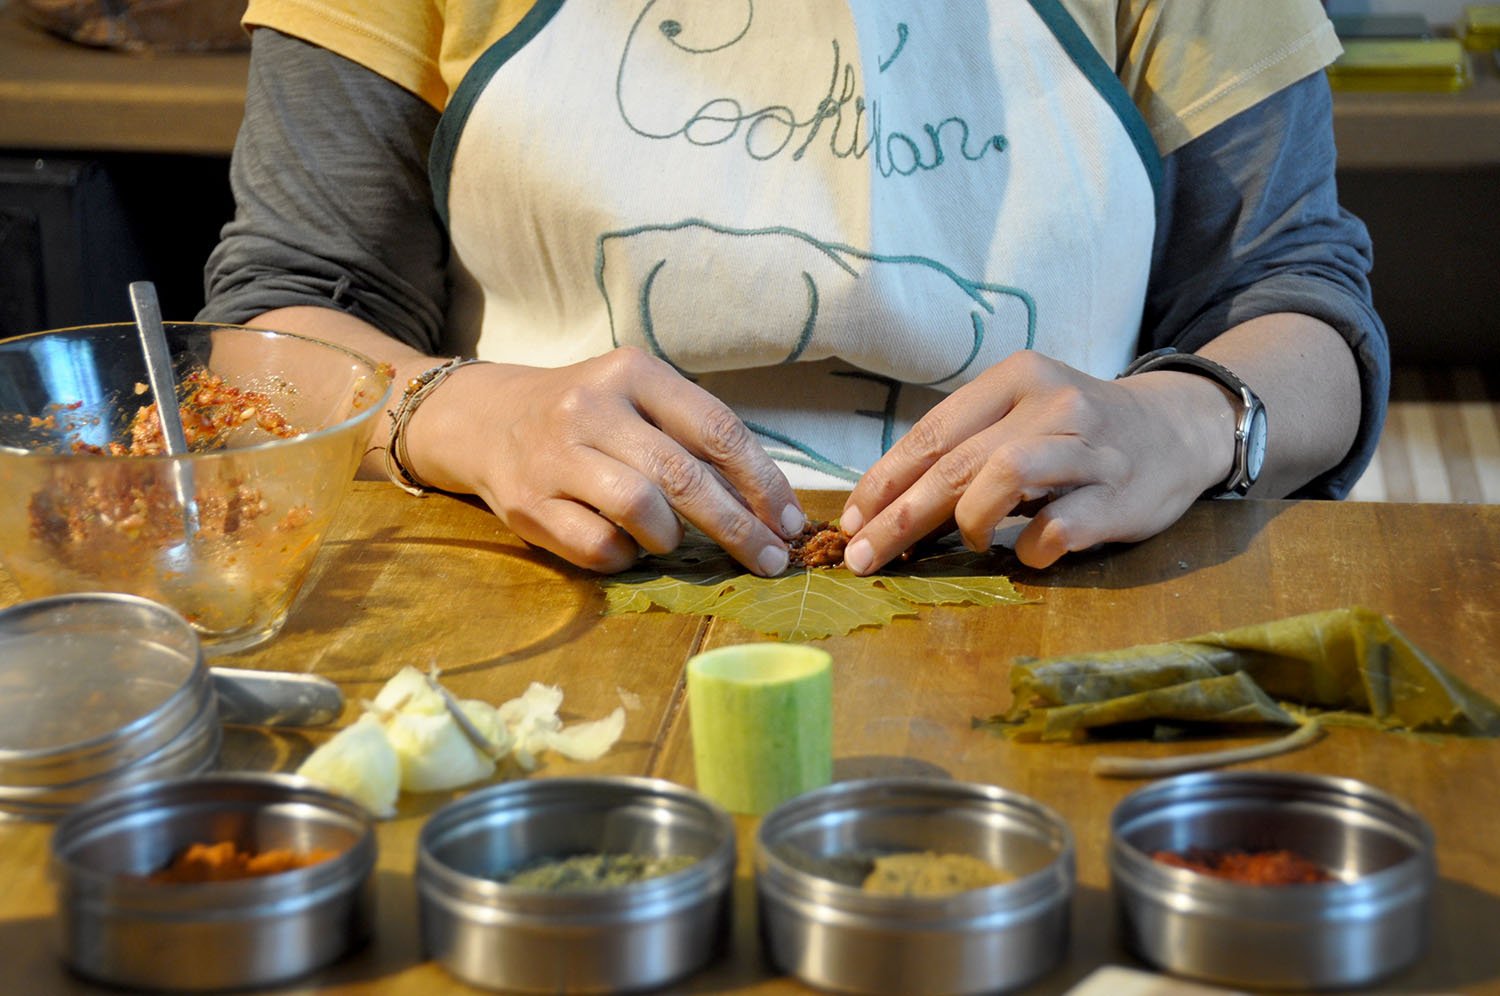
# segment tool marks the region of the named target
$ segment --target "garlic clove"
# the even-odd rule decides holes
[[[331,790],[353,798],[379,818],[393,817],[400,786],[401,768],[397,754],[387,737],[385,729],[376,717],[367,713],[314,750],[297,769],[298,774]]]

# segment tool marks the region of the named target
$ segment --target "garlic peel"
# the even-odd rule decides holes
[[[591,761],[599,758],[612,747],[622,734],[625,723],[625,709],[617,706],[610,715],[601,719],[572,725],[549,733],[546,742],[548,747],[575,761]]]
[[[393,816],[399,791],[428,792],[451,790],[493,777],[499,762],[509,757],[526,772],[538,767],[540,754],[550,749],[574,761],[596,761],[620,739],[626,720],[626,708],[618,707],[602,719],[565,726],[559,714],[564,692],[558,687],[534,681],[522,695],[496,706],[478,699],[459,700],[438,682],[436,670],[428,674],[408,665],[396,673],[365,706],[365,714],[314,751],[297,771],[302,775],[357,799],[379,817]]]

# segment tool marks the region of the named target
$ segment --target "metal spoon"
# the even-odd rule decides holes
[[[174,376],[162,321],[159,301],[153,284],[147,280],[130,283],[128,290],[146,363],[147,373],[164,439],[166,453],[173,459],[173,486],[183,514],[185,537],[190,542],[198,529],[198,513],[192,467],[185,458],[189,452],[181,417]],[[188,560],[190,555],[183,544],[169,552],[175,560]]]
[[[339,719],[344,707],[344,698],[338,686],[324,677],[310,674],[209,666],[209,671],[214,684],[221,722],[243,725],[290,727],[305,727],[325,725]]]
[[[209,669],[214,682],[222,722],[278,726],[319,726],[336,720],[343,710],[343,696],[335,684],[319,676],[281,672],[263,672],[214,666]],[[198,512],[192,465],[185,458],[189,453],[158,299],[153,283],[139,280],[128,287],[167,454],[173,458],[173,486],[183,512],[185,541],[166,552],[176,566],[191,566],[190,544],[198,529]]]

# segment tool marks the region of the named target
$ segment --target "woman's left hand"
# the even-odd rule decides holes
[[[840,525],[852,535],[844,561],[857,575],[875,571],[923,537],[953,522],[969,549],[988,550],[997,525],[1008,515],[1036,511],[1015,542],[1018,557],[1032,567],[1047,567],[1064,554],[1106,542],[1143,540],[1172,524],[1200,494],[1227,476],[1232,458],[1234,407],[1227,392],[1202,376],[1176,371],[1157,371],[1117,381],[1099,380],[1037,352],[1025,351],[1002,360],[933,408],[864,475],[847,500]]]

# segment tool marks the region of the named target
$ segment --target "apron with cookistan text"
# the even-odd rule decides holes
[[[1134,354],[1150,261],[1160,160],[1121,84],[1056,0],[949,3],[864,0],[540,0],[519,26],[478,59],[453,97],[435,137],[431,174],[453,246],[449,349],[486,359],[543,366],[570,364],[628,344],[656,355],[734,407],[797,487],[847,487],[938,400],[1016,350],[1035,349],[1099,377],[1113,377]]]

